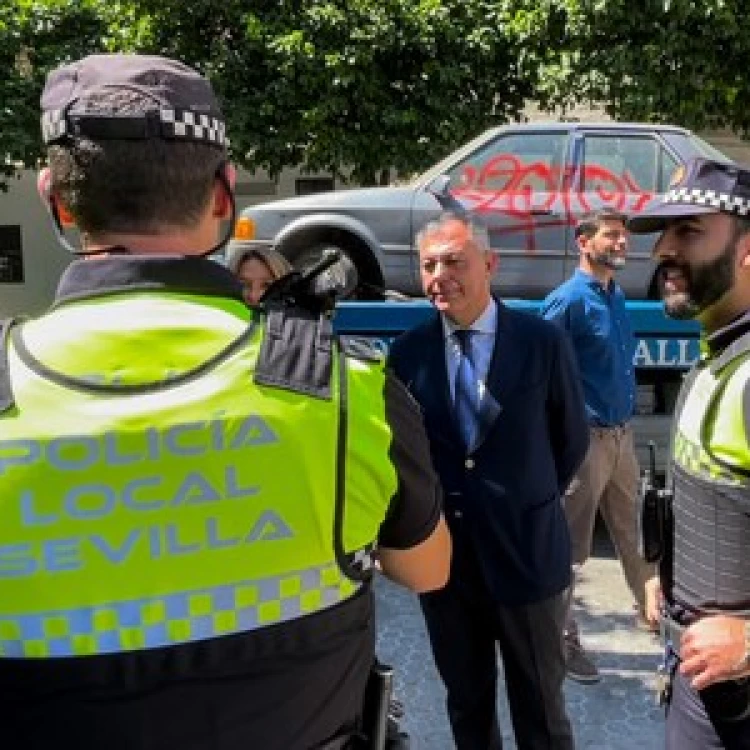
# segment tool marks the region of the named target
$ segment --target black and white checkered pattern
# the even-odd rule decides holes
[[[199,114],[188,110],[168,109],[158,110],[161,137],[168,139],[183,140],[206,143],[225,148],[229,146],[229,140],[226,135],[226,127],[224,122],[218,118],[203,114]],[[51,143],[60,139],[72,131],[67,119],[65,110],[60,109],[44,112],[41,124],[44,143]]]
[[[68,129],[63,110],[52,110],[44,113],[42,117],[42,122],[41,126],[43,139],[45,143],[50,143],[60,138],[65,135]]]
[[[680,203],[710,207],[722,211],[744,216],[750,215],[750,199],[718,192],[713,190],[705,190],[697,188],[675,188],[668,191],[664,198],[664,203]]]
[[[217,118],[185,110],[163,109],[159,113],[161,122],[165,127],[165,137],[179,139],[187,139],[193,141],[202,141],[225,147],[228,146],[225,129],[225,123]]]

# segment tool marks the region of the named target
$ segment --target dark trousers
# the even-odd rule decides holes
[[[735,721],[728,721],[722,717],[736,709],[739,716],[747,700],[747,686],[739,686],[733,683],[720,683],[700,692],[693,689],[678,671],[673,681],[671,702],[668,709],[666,727],[666,750],[750,750],[750,717]]]
[[[460,750],[498,750],[502,745],[497,713],[497,645],[503,658],[506,688],[518,750],[571,750],[574,746],[571,727],[566,713],[562,688],[565,672],[562,633],[566,610],[566,592],[537,603],[521,606],[504,606],[493,602],[475,565],[454,558],[451,580],[444,589],[420,597],[436,665],[447,690],[447,710],[456,746]]]

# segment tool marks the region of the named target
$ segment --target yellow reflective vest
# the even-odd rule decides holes
[[[674,494],[672,506],[673,528],[672,547],[662,566],[664,588],[668,599],[691,611],[747,610],[750,605],[750,557],[746,554],[750,539],[750,447],[747,434],[747,396],[750,379],[750,335],[745,334],[714,357],[702,359],[688,376],[675,409],[675,423],[671,472]]]
[[[309,397],[252,382],[264,329],[237,300],[161,292],[130,292],[69,302],[37,320],[14,327],[7,343],[7,368],[14,404],[0,416],[0,657],[65,657],[153,648],[254,630],[319,611],[353,595],[359,586],[337,564],[334,535],[340,393],[336,376],[331,400]],[[396,486],[396,473],[387,456],[392,435],[384,414],[382,362],[347,359],[348,428],[354,437],[346,443],[345,505],[340,545],[348,556],[360,556],[373,545]]]

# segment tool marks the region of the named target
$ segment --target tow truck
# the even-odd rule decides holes
[[[669,447],[671,416],[678,391],[684,374],[698,358],[700,329],[695,321],[674,320],[665,315],[661,301],[641,301],[626,303],[637,342],[634,358],[638,391],[634,428],[636,447],[642,468],[648,464],[648,442],[653,441],[656,446],[657,472],[663,473]],[[342,302],[337,307],[334,319],[336,330],[344,336],[365,337],[384,352],[396,336],[423,321],[432,314],[434,309],[426,299],[409,301],[365,302]],[[510,307],[537,315],[542,302],[511,298],[502,301]]]

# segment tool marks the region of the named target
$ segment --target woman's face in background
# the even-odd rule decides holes
[[[249,305],[257,305],[260,299],[266,290],[275,279],[271,271],[263,261],[254,257],[249,257],[242,261],[238,270],[237,276],[243,287],[243,295],[245,302]]]

